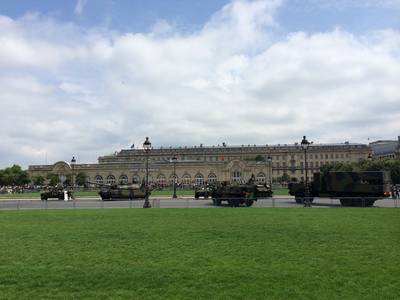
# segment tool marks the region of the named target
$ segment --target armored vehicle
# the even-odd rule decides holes
[[[385,171],[366,171],[362,172],[327,172],[323,174],[318,173],[314,173],[314,179],[309,185],[309,199],[311,203],[314,197],[318,197],[339,198],[342,205],[345,206],[373,206],[374,202],[378,199],[390,196],[390,173]],[[305,198],[305,185],[303,181],[299,183],[293,183],[289,184],[289,194],[295,196],[296,203],[303,203]]]
[[[203,199],[208,199],[209,196],[211,196],[212,190],[212,186],[207,185],[205,186],[197,187],[195,190],[195,195],[194,193],[195,199],[199,199],[201,197],[205,198]]]
[[[267,185],[246,184],[234,185],[230,185],[226,183],[214,187],[211,196],[213,201],[213,205],[217,206],[221,205],[222,201],[226,201],[231,207],[245,206],[249,207],[253,205],[254,201],[256,201],[260,198],[272,197],[272,192],[271,188]]]
[[[65,190],[67,193],[67,195],[69,199],[73,198],[73,192],[70,190],[65,188],[61,185],[56,185],[58,186],[49,186],[45,187],[45,189],[40,192],[40,199],[44,201],[53,198],[55,198],[59,200],[64,200],[65,195],[64,194]]]
[[[98,193],[102,200],[120,200],[124,199],[129,200],[140,198],[145,198],[146,194],[144,184],[141,185],[137,184],[124,185],[110,184],[100,184],[93,182],[89,182],[89,183],[97,185],[100,187],[100,191]]]

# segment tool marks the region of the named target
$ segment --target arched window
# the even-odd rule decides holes
[[[266,177],[264,173],[259,173],[256,178],[256,183],[259,184],[264,184],[266,181]]]
[[[108,175],[106,179],[106,184],[115,184],[116,180],[114,175]]]
[[[137,175],[133,175],[132,179],[132,183],[140,183],[140,177]]]
[[[174,183],[175,180],[175,183],[178,183],[178,177],[175,175],[171,175],[169,179],[170,186],[171,185],[175,184]]]
[[[217,181],[217,177],[214,173],[210,173],[208,176],[208,180],[207,178],[208,183],[215,183]]]
[[[186,174],[182,177],[182,184],[187,186],[191,184],[191,179],[190,175]]]
[[[231,173],[231,180],[232,182],[236,182],[240,183],[241,181],[241,172],[239,171],[235,171]]]
[[[103,180],[102,176],[98,175],[96,176],[95,177],[95,182],[98,184],[103,184]]]
[[[197,174],[195,177],[195,185],[203,185],[204,183],[204,176],[201,174]]]
[[[128,183],[128,177],[125,175],[121,175],[119,178],[119,183],[123,185],[129,184]]]
[[[157,178],[157,184],[161,186],[165,186],[166,184],[166,177],[162,174],[160,174]]]

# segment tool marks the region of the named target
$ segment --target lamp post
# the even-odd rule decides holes
[[[267,160],[269,168],[269,176],[270,186],[272,189],[272,158],[273,157],[269,156],[268,155]]]
[[[301,146],[304,152],[304,156],[305,172],[305,201],[304,206],[307,207],[311,207],[310,197],[309,192],[308,173],[307,156],[307,151],[311,143],[306,139],[306,136],[303,136],[303,138],[301,142]]]
[[[73,156],[71,160],[71,164],[69,165],[71,165],[72,175],[72,180],[71,187],[72,185],[72,190],[74,190],[75,181],[74,178],[74,172],[76,161],[75,157]]]
[[[145,193],[145,201],[143,207],[144,208],[151,208],[151,206],[149,200],[149,184],[148,179],[149,171],[148,167],[149,163],[149,153],[151,149],[151,142],[150,142],[148,137],[146,137],[146,139],[144,143],[143,144],[143,148],[146,154],[146,170]]]
[[[173,172],[173,194],[172,198],[175,199],[177,198],[176,189],[176,183],[177,179],[176,172],[176,168],[177,158],[175,154],[172,158],[173,166],[174,167]]]

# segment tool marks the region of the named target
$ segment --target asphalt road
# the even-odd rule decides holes
[[[10,200],[0,199],[0,210],[29,209],[72,209],[77,208],[81,209],[102,208],[142,208],[145,200],[135,200],[131,201],[127,200],[117,201],[101,201],[100,198],[80,198],[76,200],[67,202],[56,200],[43,201],[36,199],[31,200],[27,199],[14,199]],[[174,199],[163,197],[158,198],[150,198],[151,207],[162,208],[220,208],[213,206],[211,199],[203,200],[204,199],[196,200],[192,198],[182,198]],[[260,199],[254,203],[253,208],[284,207],[303,207],[303,204],[297,204],[292,197],[284,197],[279,197]],[[316,198],[311,206],[314,208],[338,208],[342,207],[337,199]],[[400,200],[395,200],[388,198],[376,201],[373,207],[377,208],[384,207],[392,208],[396,207],[400,208]],[[228,204],[223,204],[222,207],[228,207]]]

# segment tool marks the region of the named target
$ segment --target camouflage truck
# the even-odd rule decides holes
[[[209,185],[205,185],[205,186],[196,187],[194,196],[196,200],[197,199],[200,199],[198,198],[203,197],[204,199],[208,199],[209,196],[210,198],[213,188],[213,187]]]
[[[100,191],[98,193],[103,201],[112,200],[131,200],[139,198],[143,198],[144,199],[146,195],[146,191],[144,185],[134,184],[127,185],[107,184],[101,184],[93,182],[87,182],[96,185],[100,187]]]
[[[40,193],[40,197],[42,201],[45,201],[49,199],[53,199],[64,200],[64,193],[66,190],[68,198],[71,199],[73,198],[73,193],[70,189],[66,189],[65,187],[61,185],[56,185],[58,186],[48,186],[43,189]]]
[[[272,197],[272,192],[271,188],[267,185],[260,185],[248,183],[249,184],[232,185],[226,184],[228,183],[224,183],[214,187],[211,193],[212,200],[214,206],[220,206],[224,200],[232,207],[245,206],[249,207],[253,205],[254,201],[256,201],[260,198]]]
[[[311,203],[314,197],[318,197],[339,198],[342,206],[373,206],[374,202],[378,199],[390,196],[390,173],[385,171],[364,171],[362,172],[329,172],[322,174],[318,173],[314,173],[314,179],[309,185],[309,199]],[[303,181],[299,183],[289,183],[289,194],[295,196],[296,203],[303,203],[305,198],[305,185]]]

